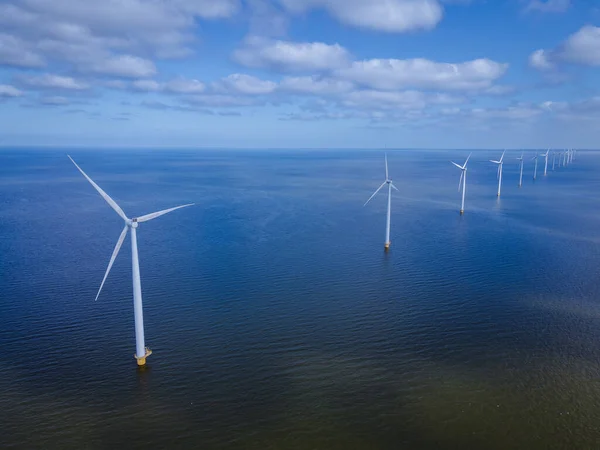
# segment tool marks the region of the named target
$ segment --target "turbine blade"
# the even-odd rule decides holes
[[[125,238],[128,231],[128,226],[126,225],[123,230],[119,238],[115,247],[109,263],[103,279],[96,297],[95,300],[96,302],[98,298],[105,282],[113,264],[117,256]]]
[[[462,168],[466,168],[468,162],[472,154],[472,151],[468,156]]]
[[[179,209],[190,206],[194,205],[194,203],[190,204],[188,204],[175,207],[148,214],[137,218],[137,222],[145,222],[153,219],[173,211]]]
[[[389,178],[388,170],[387,153],[385,153],[385,166],[386,176],[386,180],[390,179]]]
[[[392,188],[399,192],[399,189],[397,188],[396,187],[393,183],[390,183]]]
[[[381,185],[372,195],[363,206],[363,207],[367,205],[374,196],[383,188],[387,181],[386,179]]]
[[[81,169],[69,155],[67,155],[76,167],[82,174],[98,192],[123,220],[127,220],[128,219],[124,212],[112,198],[107,194]]]
[[[452,161],[449,161],[458,168],[461,169],[463,169],[463,167]]]
[[[496,164],[500,164],[500,161],[491,160],[489,161]]]
[[[500,159],[500,162],[502,162],[505,154],[505,152],[504,150]]]

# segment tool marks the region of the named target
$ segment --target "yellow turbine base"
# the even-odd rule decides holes
[[[140,366],[144,366],[146,363],[146,358],[150,356],[152,353],[152,351],[148,348],[146,346],[144,356],[140,357],[134,354],[134,357],[137,361],[137,365]]]
[[[387,251],[388,250],[390,246],[390,242],[386,243],[385,242],[384,247]]]
[[[463,215],[464,214],[464,210],[461,209],[460,211],[460,215]]]

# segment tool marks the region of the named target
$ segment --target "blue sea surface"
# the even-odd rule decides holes
[[[139,225],[138,239],[147,345],[154,351],[143,371],[135,365],[130,242],[127,238],[97,302],[93,302],[123,223],[68,159],[64,150],[5,149],[0,151],[0,448],[41,449],[132,448],[289,449],[596,449],[600,443],[600,153],[580,152],[573,164],[543,173],[543,162],[533,182],[532,152],[527,153],[523,188],[518,188],[518,152],[506,152],[502,196],[496,198],[496,151],[475,152],[469,163],[465,215],[460,217],[459,170],[448,161],[464,162],[468,151],[388,151],[390,174],[400,192],[393,192],[391,250],[384,253],[386,194],[382,192],[363,208],[363,204],[384,179],[383,151],[202,151],[70,150],[73,159],[132,217],[191,202],[197,204]]]

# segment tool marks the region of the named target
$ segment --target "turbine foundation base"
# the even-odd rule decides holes
[[[384,244],[384,247],[386,251],[389,250],[390,244],[390,242],[388,242]]]
[[[144,366],[146,363],[146,358],[150,356],[152,353],[152,351],[148,348],[146,346],[145,350],[145,354],[142,356],[141,357],[134,354],[134,358],[136,359],[138,367],[139,366]]]
[[[462,208],[460,211],[460,215],[463,215],[464,214],[464,210]]]

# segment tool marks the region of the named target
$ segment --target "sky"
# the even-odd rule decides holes
[[[469,149],[524,148],[597,148],[600,137],[600,26],[600,4],[593,0],[53,0],[0,0],[0,146],[195,148],[453,148]]]

